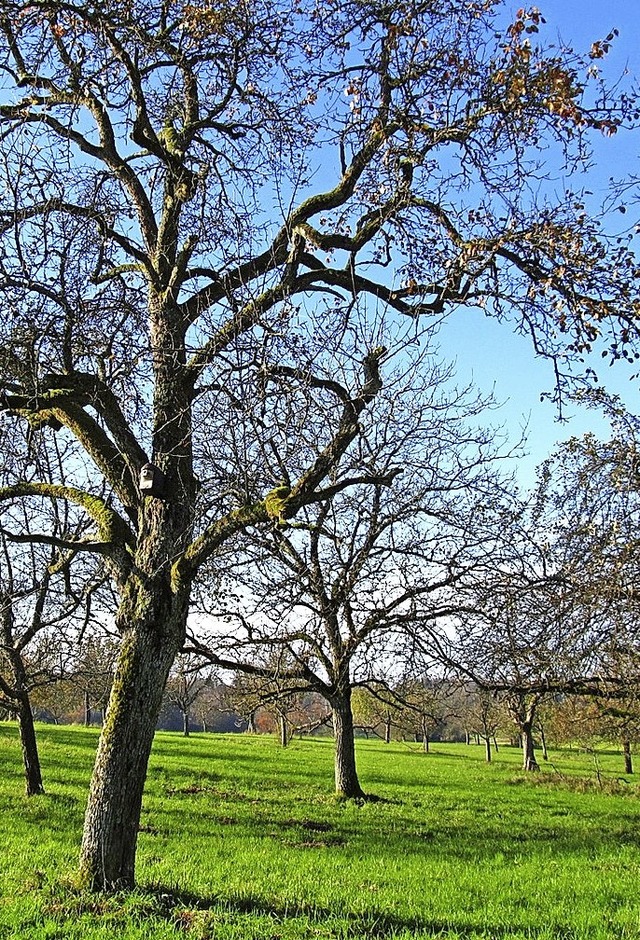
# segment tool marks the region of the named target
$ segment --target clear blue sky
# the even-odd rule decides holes
[[[582,411],[573,405],[566,413],[571,418],[566,423],[558,424],[556,409],[549,403],[540,401],[540,394],[553,388],[553,375],[550,363],[535,359],[530,343],[526,338],[509,334],[506,326],[478,317],[474,319],[471,340],[458,329],[455,316],[445,325],[440,336],[443,356],[456,358],[458,375],[461,382],[473,379],[485,391],[495,389],[496,398],[506,404],[491,418],[504,423],[512,438],[516,438],[522,425],[528,423],[528,457],[520,462],[518,472],[520,482],[525,488],[534,482],[534,467],[549,454],[557,441],[591,430],[604,438],[608,426],[591,411]],[[607,75],[616,77],[626,70],[640,80],[640,0],[540,0],[536,5],[546,20],[543,37],[551,43],[559,37],[578,51],[588,51],[593,41],[604,38],[615,26],[620,34],[603,65]],[[610,176],[620,177],[627,173],[640,175],[640,130],[635,133],[620,133],[615,137],[596,141],[596,169],[589,175],[588,188],[596,191],[605,189]],[[622,397],[630,411],[640,414],[640,379],[630,379],[638,369],[619,362],[610,368],[599,358],[593,362],[602,385]],[[625,227],[640,222],[640,185],[637,205],[631,206],[625,216],[619,216],[619,225]],[[510,6],[514,13],[520,6],[533,4],[515,3]]]

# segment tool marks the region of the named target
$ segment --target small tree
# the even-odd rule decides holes
[[[12,529],[27,512],[25,504],[18,501],[5,516],[5,524],[12,528],[0,530],[0,703],[17,719],[21,743],[27,796],[44,793],[31,701],[35,689],[61,681],[72,672],[73,642],[91,614],[91,599],[101,580],[100,572],[75,563],[74,553],[56,547],[65,522],[59,517],[40,520],[49,533],[43,537],[47,545],[24,544],[21,540],[13,541]]]
[[[190,721],[192,713],[205,692],[212,684],[214,677],[210,669],[205,669],[201,663],[197,663],[187,655],[179,656],[169,677],[165,691],[165,702],[180,711],[182,717],[183,735],[188,738],[190,732]]]

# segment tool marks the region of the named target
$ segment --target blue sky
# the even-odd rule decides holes
[[[535,480],[535,466],[549,454],[557,441],[592,430],[600,436],[607,437],[607,424],[593,413],[571,405],[566,412],[567,421],[559,424],[555,407],[548,402],[540,402],[540,394],[553,388],[553,372],[550,364],[534,357],[530,342],[524,337],[509,334],[507,326],[498,324],[479,315],[473,318],[473,330],[460,331],[458,318],[452,317],[440,334],[441,351],[447,358],[456,357],[458,378],[461,383],[472,378],[485,392],[494,389],[496,398],[505,405],[491,419],[504,424],[511,438],[516,439],[523,425],[528,425],[528,457],[519,461],[518,478],[524,488]],[[559,37],[578,51],[588,51],[593,41],[604,38],[615,26],[620,32],[609,55],[602,65],[608,76],[617,77],[625,71],[640,78],[640,0],[540,0],[536,5],[547,21],[542,37],[552,43]],[[605,192],[610,177],[636,173],[640,177],[640,135],[639,131],[596,141],[596,168],[589,174],[588,189]],[[640,378],[631,378],[638,369],[622,362],[610,367],[598,358],[594,362],[601,384],[621,397],[633,413],[640,414]],[[640,186],[637,205],[630,206],[625,216],[614,215],[612,223],[625,228],[640,221]],[[514,3],[511,8],[514,13],[522,4]]]

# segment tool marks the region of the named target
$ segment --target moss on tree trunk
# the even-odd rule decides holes
[[[94,767],[86,813],[80,860],[81,882],[95,890],[110,890],[132,887],[134,883],[136,846],[147,766],[169,670],[182,645],[186,620],[186,605],[165,600],[164,607],[152,585],[146,585],[143,592],[126,594],[119,612],[119,620],[131,614],[130,626],[125,632]],[[153,599],[153,620],[144,609],[144,597]]]

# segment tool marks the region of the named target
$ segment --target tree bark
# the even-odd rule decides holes
[[[90,698],[88,689],[84,689],[84,726],[88,728],[91,724],[91,715]]]
[[[133,887],[138,830],[147,766],[168,674],[184,638],[187,605],[174,600],[173,611],[170,600],[158,598],[162,585],[145,583],[121,604],[119,616],[138,610],[138,619],[124,634],[105,721],[100,738],[89,794],[80,858],[81,881],[93,890],[112,890]],[[155,617],[148,618],[141,609],[146,601]]]
[[[384,735],[384,740],[387,745],[391,742],[391,726],[392,728],[391,718],[387,716],[385,719],[384,726],[385,730]]]
[[[486,762],[489,763],[492,761],[492,755],[491,740],[489,736],[485,736],[485,748]]]
[[[630,740],[626,739],[622,742],[623,746],[623,754],[624,760],[625,774],[629,775],[633,774],[633,766]]]
[[[352,710],[351,705],[351,692],[350,688],[333,698],[332,704],[333,723],[335,739],[335,786],[337,795],[347,798],[363,798],[365,794],[360,785],[357,773],[355,754],[355,741]]]
[[[182,714],[183,716],[183,736],[187,738],[190,734],[189,723],[190,723],[189,714],[188,710],[184,709]]]

